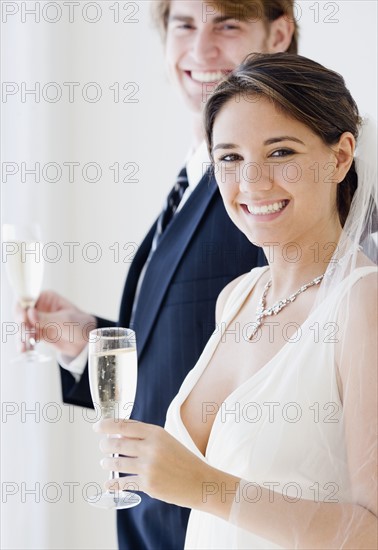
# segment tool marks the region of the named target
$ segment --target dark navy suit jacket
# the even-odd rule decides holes
[[[133,325],[136,334],[138,353],[138,386],[132,418],[153,424],[164,425],[168,406],[178,391],[184,378],[197,361],[210,335],[215,327],[215,303],[220,292],[231,280],[257,266],[266,263],[262,251],[251,244],[229,219],[213,177],[205,175],[189,197],[185,205],[174,217],[162,236],[158,246],[151,258],[142,283]],[[143,494],[141,504],[134,508],[117,512],[119,548],[130,550],[178,550],[183,547],[189,510],[164,503]],[[149,253],[156,226],[155,222],[139,249],[131,265],[125,286],[120,310],[119,325],[129,327],[132,307],[138,279]],[[67,370],[61,369],[64,402],[85,406],[92,406],[89,390],[87,368],[78,384]],[[112,325],[109,321],[98,318],[98,327]]]

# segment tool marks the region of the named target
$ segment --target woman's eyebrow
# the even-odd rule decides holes
[[[295,137],[291,136],[280,136],[278,137],[270,138],[265,141],[264,140],[264,145],[268,145],[276,143],[282,141],[293,141],[301,144],[304,145],[303,141]]]
[[[238,147],[236,144],[228,143],[220,143],[213,147],[212,152],[213,152],[218,149],[234,149]]]
[[[305,145],[303,141],[300,140],[300,139],[293,136],[279,136],[277,137],[269,138],[263,142],[263,145],[269,145],[283,141],[293,141],[300,144]],[[234,149],[238,147],[236,144],[230,143],[220,143],[215,146],[214,146],[212,150],[213,152],[218,149]]]

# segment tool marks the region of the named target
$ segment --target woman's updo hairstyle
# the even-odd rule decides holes
[[[205,108],[205,124],[207,143],[211,155],[213,145],[212,138],[214,121],[224,104],[236,96],[242,96],[251,100],[260,97],[266,98],[274,103],[276,107],[306,125],[328,145],[335,145],[344,132],[350,132],[357,139],[361,122],[357,106],[345,84],[342,76],[305,57],[287,53],[278,53],[274,54],[250,54],[240,66],[220,83],[208,101]],[[357,186],[357,176],[354,161],[343,181],[339,183],[337,190],[337,208],[341,224],[343,226],[349,211],[352,199]]]

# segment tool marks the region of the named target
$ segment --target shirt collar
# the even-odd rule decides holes
[[[187,172],[189,187],[193,190],[201,180],[204,175],[211,164],[207,148],[207,144],[204,140],[196,149],[189,152],[186,163]]]

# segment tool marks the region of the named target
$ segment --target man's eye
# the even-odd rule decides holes
[[[280,149],[275,151],[269,156],[274,157],[285,157],[294,154],[294,151],[290,149]]]
[[[194,28],[194,27],[191,23],[187,22],[185,22],[173,21],[169,23],[169,27],[168,27],[170,31],[190,30]]]
[[[240,21],[234,18],[230,17],[229,19],[222,21],[224,22],[219,22],[218,28],[222,30],[237,30],[241,28]]]
[[[193,25],[192,25],[188,23],[183,23],[179,25],[175,28],[179,29],[188,30],[194,29]]]
[[[238,25],[228,24],[226,24],[222,26],[222,29],[225,30],[236,30],[240,28]]]

